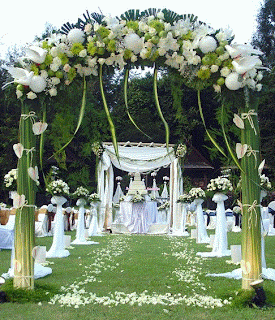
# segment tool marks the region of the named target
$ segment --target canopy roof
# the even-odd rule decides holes
[[[170,165],[175,159],[175,157],[173,145],[169,145],[167,150],[166,144],[150,143],[134,143],[128,142],[124,143],[118,143],[119,160],[116,156],[114,148],[112,143],[104,142],[103,144],[104,150],[103,159],[108,156],[114,166],[124,171],[129,172],[135,172],[146,173],[157,169],[161,167],[165,167]]]

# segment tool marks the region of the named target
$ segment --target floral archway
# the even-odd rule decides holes
[[[198,104],[203,123],[206,128],[200,99],[200,91],[210,86],[221,96],[221,112],[229,108],[237,109],[233,121],[240,131],[240,141],[234,149],[229,143],[222,125],[225,142],[232,157],[242,176],[243,250],[242,264],[243,274],[243,288],[249,289],[251,282],[261,278],[260,203],[260,179],[259,174],[264,164],[260,163],[259,134],[257,115],[257,91],[261,91],[262,73],[258,70],[263,67],[260,58],[261,52],[246,44],[236,44],[231,30],[225,29],[215,30],[199,20],[193,15],[181,15],[166,9],[149,9],[144,11],[130,10],[118,17],[105,17],[99,14],[86,12],[83,18],[73,25],[68,23],[61,28],[60,33],[54,33],[50,37],[32,45],[26,49],[26,56],[21,59],[21,67],[11,66],[7,68],[14,81],[16,95],[22,104],[22,112],[20,120],[20,142],[14,145],[14,150],[18,158],[18,188],[14,203],[17,208],[15,242],[15,270],[14,287],[34,288],[32,249],[34,245],[34,231],[35,187],[39,182],[38,169],[34,156],[37,152],[35,141],[36,136],[40,136],[40,152],[43,148],[43,132],[47,129],[46,117],[46,107],[57,94],[61,88],[65,88],[78,78],[83,80],[83,96],[76,133],[80,126],[85,109],[86,82],[88,78],[99,77],[103,105],[109,121],[114,147],[118,156],[118,149],[115,134],[115,129],[104,93],[103,73],[106,68],[125,70],[124,91],[126,110],[132,122],[136,125],[128,110],[127,97],[127,89],[129,69],[139,66],[154,66],[154,83],[153,90],[157,109],[165,127],[167,147],[169,142],[169,129],[161,110],[157,91],[158,67],[164,67],[178,71],[187,86],[194,88],[198,94]],[[205,128],[208,136],[220,152],[224,152]],[[237,101],[237,105],[232,105],[232,101]],[[42,151],[40,157],[42,162]]]

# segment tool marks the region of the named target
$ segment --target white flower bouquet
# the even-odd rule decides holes
[[[68,184],[61,179],[58,179],[51,182],[47,185],[46,190],[47,192],[54,196],[68,196],[69,194],[69,188]]]
[[[85,199],[85,200],[89,198],[89,190],[85,188],[82,186],[81,186],[76,189],[76,190],[72,195],[73,198],[77,199],[81,198]]]
[[[145,200],[145,199],[142,195],[137,192],[132,198],[131,201],[135,203],[142,202],[146,201]]]
[[[169,208],[170,207],[170,203],[171,202],[167,201],[166,202],[162,204],[162,205],[158,207],[158,210],[165,210]]]
[[[187,151],[187,148],[185,144],[179,144],[176,151],[176,157],[181,158],[182,158],[186,155]]]
[[[104,151],[104,149],[100,143],[101,142],[94,142],[92,145],[92,150],[96,156],[96,157],[100,158],[102,154]]]
[[[18,169],[11,169],[4,177],[4,182],[5,188],[7,188],[9,190],[16,190],[17,188],[16,182],[18,175]]]
[[[100,198],[98,194],[97,193],[93,193],[89,195],[88,200],[91,202],[100,202]]]
[[[191,198],[190,194],[186,193],[181,195],[180,195],[177,201],[179,203],[189,203],[191,202]]]
[[[205,192],[202,188],[198,187],[197,188],[193,188],[189,191],[190,199],[191,202],[195,200],[196,199],[204,199],[206,195],[205,196]]]
[[[272,189],[272,186],[270,181],[268,177],[264,174],[263,173],[260,177],[261,182],[260,180],[261,189],[268,191]]]
[[[209,197],[213,197],[215,193],[222,193],[226,194],[231,191],[233,191],[233,187],[231,182],[228,178],[222,177],[218,177],[214,179],[211,179],[207,186],[207,196]]]

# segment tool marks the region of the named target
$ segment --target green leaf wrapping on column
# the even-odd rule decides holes
[[[139,128],[130,114],[129,110],[128,101],[127,93],[129,73],[129,69],[127,68],[125,69],[124,80],[124,98],[126,109],[127,114],[130,120],[135,127],[142,133],[147,137],[150,139],[152,138],[149,136],[143,131]]]
[[[207,135],[210,140],[221,154],[227,158],[226,154],[224,152],[220,146],[217,143],[211,135],[207,129],[205,121],[202,110],[200,94],[200,90],[197,90],[198,105],[201,118],[206,131]]]
[[[223,119],[224,107],[224,103],[222,103],[221,106],[221,125],[224,138],[227,148],[234,162],[241,171],[241,172],[245,173],[235,154],[232,150],[226,135],[224,125]]]
[[[104,91],[103,84],[102,72],[103,66],[101,65],[100,64],[99,75],[100,89],[104,107],[108,121],[112,138],[113,143],[115,151],[115,153],[119,161],[119,157],[118,146],[116,136],[115,127],[110,114],[107,103]]]
[[[83,77],[83,89],[82,102],[79,115],[78,120],[77,126],[71,139],[61,148],[56,152],[55,151],[54,155],[49,158],[49,159],[63,151],[71,142],[78,131],[82,122],[85,113],[86,101],[86,96],[87,86],[85,77]]]
[[[153,88],[155,101],[157,109],[157,110],[162,121],[164,125],[165,129],[165,137],[167,149],[168,151],[169,143],[169,139],[170,133],[168,124],[165,119],[162,112],[159,102],[157,90],[157,69],[155,65],[154,72],[154,77]]]

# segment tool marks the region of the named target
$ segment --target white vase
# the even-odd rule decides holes
[[[194,204],[196,205],[197,226],[197,243],[209,243],[210,241],[210,239],[207,234],[206,227],[203,215],[202,204],[204,201],[203,199],[199,198],[194,200]]]
[[[68,200],[62,196],[53,196],[51,199],[52,204],[56,204],[55,224],[54,228],[53,241],[52,245],[50,249],[47,253],[45,257],[50,258],[59,257],[57,258],[66,257],[70,255],[69,250],[65,250],[64,237],[64,218],[62,209],[62,205]]]

